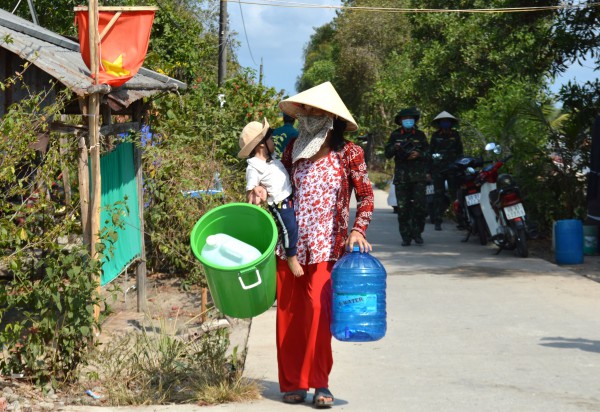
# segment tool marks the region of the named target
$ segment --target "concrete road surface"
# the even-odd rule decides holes
[[[385,201],[386,193],[376,190],[376,211],[367,236],[374,248],[373,254],[387,269],[387,334],[381,341],[366,343],[347,343],[334,341],[334,365],[329,385],[336,398],[334,409],[349,411],[451,411],[470,412],[493,411],[600,411],[600,284],[543,260],[535,258],[518,258],[506,251],[496,256],[494,246],[483,247],[475,237],[467,243],[459,242],[463,235],[450,223],[445,223],[440,233],[427,223],[423,246],[401,247],[396,217]],[[103,408],[97,410],[182,411],[257,411],[306,410],[310,405],[311,395],[303,405],[283,405],[278,388],[275,344],[275,308],[253,319],[249,337],[245,376],[259,380],[264,389],[262,400],[248,403],[220,405],[212,407],[174,406],[131,408]]]

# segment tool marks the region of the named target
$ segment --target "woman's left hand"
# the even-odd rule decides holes
[[[356,230],[352,230],[349,235],[345,242],[346,250],[352,251],[355,243],[357,243],[360,249],[361,253],[368,252],[372,251],[372,248],[363,235]]]

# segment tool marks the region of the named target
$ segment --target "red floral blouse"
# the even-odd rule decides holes
[[[348,233],[348,227],[350,203],[350,197],[354,189],[356,194],[357,208],[354,224],[352,228],[366,237],[366,231],[371,220],[374,207],[374,197],[372,188],[369,178],[362,148],[347,140],[344,148],[339,152],[332,151],[328,156],[316,162],[326,161],[333,165],[341,165],[341,181],[337,184],[338,179],[334,179],[336,184],[333,186],[338,186],[337,199],[334,203],[335,211],[329,239],[334,238],[333,244],[328,247],[331,251],[326,260],[338,260],[344,253],[344,246]],[[295,139],[286,146],[282,158],[282,162],[290,175],[294,184],[296,183],[296,170],[299,166],[308,164],[303,159],[292,165],[292,152]],[[299,215],[299,211],[307,209],[302,203],[311,197],[297,197],[295,188],[295,198],[296,212],[299,225],[304,224],[304,216]],[[321,184],[328,181],[324,176],[320,181],[310,180],[311,184]],[[302,188],[316,194],[317,187],[313,189]],[[322,191],[326,189],[322,187],[317,190]],[[318,263],[310,259],[309,263]],[[278,248],[278,253],[281,257],[280,253],[281,248]]]

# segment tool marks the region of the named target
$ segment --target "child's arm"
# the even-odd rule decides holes
[[[247,191],[247,202],[257,205],[267,200],[267,193],[266,189],[262,186],[258,185],[252,189]]]
[[[246,192],[247,202],[253,204],[258,205],[267,198],[266,189],[260,185],[260,176],[258,172],[254,167],[248,166],[246,170]]]

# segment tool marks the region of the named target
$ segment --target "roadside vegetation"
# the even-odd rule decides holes
[[[467,154],[482,154],[485,143],[495,141],[514,156],[507,166],[524,190],[526,207],[542,233],[549,234],[553,220],[585,217],[585,173],[589,165],[590,127],[600,108],[600,82],[566,85],[554,96],[548,84],[570,64],[587,56],[599,68],[597,27],[600,19],[599,7],[498,14],[408,14],[341,11],[331,23],[318,28],[305,50],[305,67],[296,84],[300,91],[327,80],[332,81],[362,127],[353,138],[370,148],[371,177],[378,188],[384,188],[391,177],[391,164],[383,159],[382,147],[395,126],[392,118],[401,107],[416,105],[422,110],[421,127],[431,133],[429,120],[444,109],[460,118]],[[47,104],[45,95],[35,95],[11,107],[0,120],[0,271],[0,376],[20,376],[42,387],[65,388],[83,383],[105,382],[110,405],[186,402],[209,404],[255,398],[259,388],[241,378],[244,352],[226,355],[227,331],[209,332],[191,341],[169,332],[129,334],[98,348],[93,335],[109,313],[112,293],[97,294],[95,280],[99,269],[79,239],[81,234],[75,141],[62,141],[54,134],[42,151],[37,137],[47,131],[48,122],[59,115],[68,95],[59,95],[55,103]],[[237,159],[239,130],[249,121],[267,118],[276,127],[282,124],[277,104],[285,95],[257,80],[257,74],[236,64],[235,42],[230,44],[227,79],[220,88],[216,85],[218,1],[160,0],[145,66],[188,83],[184,93],[160,96],[147,104],[147,116],[153,142],[145,146],[143,161],[147,269],[180,278],[184,290],[207,286],[203,270],[189,248],[189,234],[195,222],[208,210],[223,203],[243,200],[244,164]],[[71,9],[80,2],[72,0],[37,0],[42,25],[59,33],[73,36]],[[422,8],[485,8],[493,4],[477,0],[445,1],[348,0],[346,5]],[[222,196],[184,197],[183,192],[213,188],[218,179],[223,188]],[[101,234],[101,256],[109,259],[115,233],[109,229]],[[110,208],[115,228],[125,211],[119,202]],[[156,1],[114,1],[102,5],[156,5]],[[523,4],[517,0],[497,0],[493,7],[515,7]],[[68,197],[61,180],[67,173],[74,192]],[[4,91],[21,79],[19,74],[0,83]],[[103,308],[99,322],[93,318],[94,305]],[[535,6],[558,5],[558,0],[544,0]],[[27,18],[27,7],[18,9]]]

